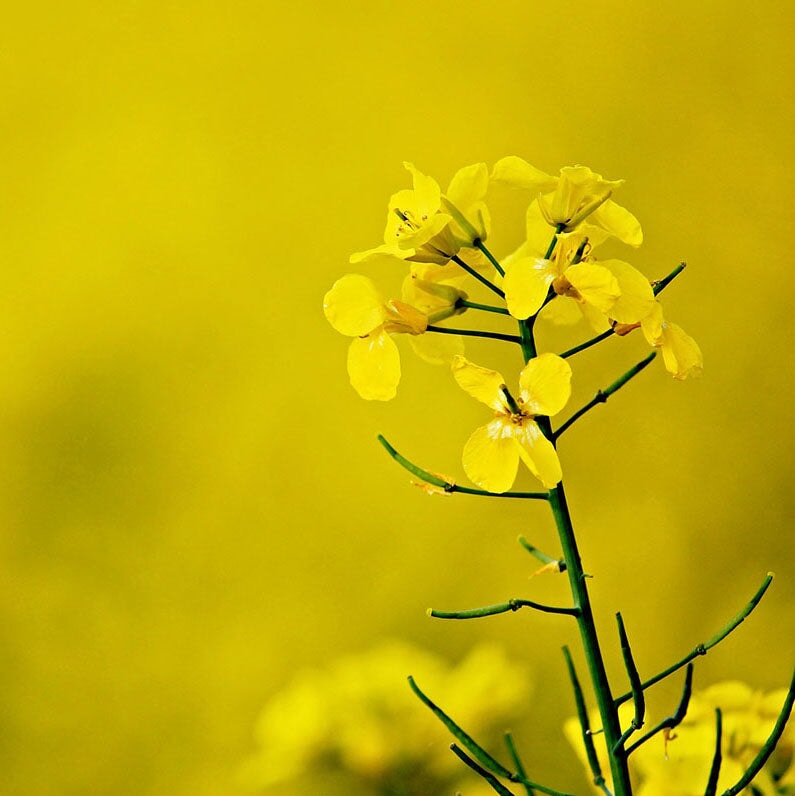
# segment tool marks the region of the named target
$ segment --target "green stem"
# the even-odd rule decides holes
[[[599,710],[608,750],[613,750],[609,757],[615,796],[629,796],[632,792],[626,757],[622,748],[617,748],[622,734],[598,639],[584,572],[562,482],[550,492],[550,503],[558,531],[567,568],[574,606],[580,611],[577,621],[593,688]]]
[[[609,329],[604,332],[576,346],[561,353],[560,356],[565,359],[590,347],[613,335],[614,333],[613,329]]]
[[[505,308],[482,304],[469,301],[465,299],[459,299],[456,303],[456,307],[462,307],[468,309],[472,309],[505,315],[510,315],[509,311]]]
[[[686,262],[681,262],[666,276],[659,280],[652,282],[653,291],[655,296],[665,289],[669,283],[679,275],[686,267]]]
[[[451,751],[463,762],[471,769],[486,781],[499,796],[514,796],[513,792],[506,787],[498,780],[496,776],[480,765],[460,748],[456,743],[450,745]]]
[[[458,255],[454,255],[451,260],[460,266],[464,270],[491,290],[502,298],[506,297],[505,296],[504,292],[485,277],[483,276],[461,259]]]
[[[552,434],[553,441],[557,440],[573,423],[590,410],[600,403],[605,403],[610,396],[621,388],[630,380],[644,369],[656,356],[656,352],[651,352],[650,354],[626,372],[613,383],[604,390],[599,390],[593,399],[572,415],[568,420],[563,423],[559,429]]]
[[[557,235],[565,229],[565,223],[556,224],[555,233],[552,239],[544,256],[544,259],[548,260],[552,255],[556,246],[557,242]]]
[[[516,611],[523,607],[530,607],[542,612],[578,616],[580,612],[574,608],[551,606],[523,599],[511,599],[506,602],[479,608],[450,612],[440,611],[430,608],[428,612],[429,617],[444,619],[463,619],[478,618]]]
[[[433,325],[428,325],[425,330],[427,332],[432,332],[465,336],[470,336],[500,340],[520,344],[522,342],[519,336],[500,333],[476,330],[461,329],[441,327]]]
[[[716,742],[707,785],[704,792],[704,796],[715,796],[717,790],[717,786],[722,760],[722,754],[721,750],[722,740],[722,713],[720,709],[716,707],[715,711],[716,725]]]
[[[526,771],[516,748],[511,732],[507,731],[504,736],[505,742],[512,759],[518,776],[521,780],[527,796],[535,796],[534,792],[527,779]]]
[[[473,241],[473,245],[484,254],[501,276],[504,276],[505,272],[504,270],[496,259],[480,239],[478,238]]]
[[[549,500],[559,535],[573,599],[573,606],[580,611],[577,621],[593,688],[595,692],[608,750],[614,750],[622,735],[618,715],[607,676],[603,657],[600,647],[586,583],[586,577],[581,560],[562,482],[549,492]],[[622,747],[609,754],[614,796],[630,796],[632,792],[626,756]],[[537,354],[531,319],[519,322],[522,350],[526,362]],[[538,417],[537,421],[543,433],[554,443],[549,417]]]
[[[484,490],[460,486],[456,484],[422,469],[403,456],[388,442],[384,436],[379,434],[377,438],[388,453],[396,462],[422,481],[437,487],[447,493],[459,493],[487,497],[548,500],[548,492],[514,492],[494,493]]]

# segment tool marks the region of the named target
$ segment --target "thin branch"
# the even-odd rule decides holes
[[[514,743],[513,737],[511,731],[506,731],[504,736],[506,745],[510,754],[519,778],[525,790],[527,796],[536,796],[530,783],[527,779],[526,771]]]
[[[544,564],[551,564],[553,563],[557,565],[559,572],[565,572],[567,567],[564,559],[556,559],[544,553],[527,541],[524,536],[519,535],[518,541],[525,550]]]
[[[514,794],[507,788],[490,772],[481,766],[461,749],[457,744],[453,743],[450,747],[454,754],[481,777],[501,796],[514,796]]]
[[[614,330],[612,328],[572,348],[565,351],[558,356],[560,356],[565,359],[598,343],[614,334]]]
[[[490,771],[509,780],[513,775],[484,749],[478,744],[441,709],[424,694],[416,684],[413,677],[409,676],[408,681],[411,688],[417,697],[434,713],[453,735],[481,765]]]
[[[478,618],[516,611],[523,607],[529,607],[542,612],[568,615],[576,617],[580,615],[580,610],[576,608],[550,606],[523,599],[511,599],[503,603],[472,609],[450,612],[440,611],[433,609],[428,609],[428,615],[434,618],[447,619],[465,619]]]
[[[643,726],[645,717],[645,698],[641,679],[635,663],[621,613],[616,613],[621,650],[624,663],[630,682],[635,711],[629,727],[621,736],[613,749],[613,753],[617,753],[622,749],[624,744],[632,734]]]
[[[425,332],[434,332],[438,333],[494,339],[514,343],[521,344],[521,338],[517,335],[506,334],[497,332],[442,327],[435,325],[429,325],[425,328]]]
[[[616,392],[628,382],[642,371],[656,356],[656,351],[654,351],[631,368],[612,384],[604,390],[599,390],[594,398],[563,423],[561,427],[554,432],[552,436],[554,441],[558,439],[570,426],[591,409],[601,403],[605,403],[610,396]]]
[[[503,291],[489,280],[461,259],[458,255],[454,255],[451,260],[460,266],[464,270],[492,291],[504,299],[505,295]]]
[[[707,785],[705,789],[705,796],[715,796],[717,790],[717,786],[722,760],[722,754],[721,750],[722,740],[722,713],[720,709],[716,707],[715,711],[716,721],[716,742]]]
[[[459,299],[456,303],[456,307],[462,307],[466,309],[473,309],[497,314],[508,315],[510,314],[506,308],[472,302],[467,299]]]
[[[609,793],[606,787],[605,779],[602,772],[593,740],[587,709],[583,693],[568,647],[564,646],[563,650],[574,694],[577,712],[581,728],[583,741],[594,784],[605,792]]]
[[[644,743],[665,729],[671,730],[678,726],[684,719],[686,715],[692,691],[692,683],[694,666],[691,662],[687,664],[685,681],[680,701],[674,713],[670,716],[664,719],[657,725],[625,750],[628,756]]]
[[[757,606],[773,579],[773,574],[769,572],[761,586],[746,605],[731,621],[709,640],[698,645],[679,661],[646,681],[641,685],[644,690],[664,679],[697,657],[705,654],[729,635],[736,627],[740,625]],[[616,707],[632,697],[631,691],[615,698]]]
[[[684,270],[687,264],[686,262],[680,262],[668,275],[659,280],[653,281],[651,284],[655,297],[663,290]]]
[[[399,464],[422,481],[437,487],[447,493],[458,493],[490,497],[548,500],[548,492],[514,492],[494,493],[483,490],[460,486],[420,468],[398,453],[385,438],[384,436],[379,434],[377,439],[393,459]]]
[[[501,276],[505,276],[505,272],[500,264],[484,244],[480,238],[476,238],[473,242],[474,247],[481,251],[487,258]]]

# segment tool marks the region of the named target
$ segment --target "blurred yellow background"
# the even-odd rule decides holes
[[[424,609],[472,607],[516,596],[562,601],[565,583],[526,580],[533,563],[514,541],[519,532],[556,554],[553,525],[543,506],[468,498],[430,499],[411,486],[374,440],[379,431],[424,467],[461,476],[460,447],[484,415],[442,372],[406,355],[398,399],[383,406],[360,401],[344,374],[347,343],[323,319],[322,297],[354,252],[380,243],[387,197],[408,184],[403,159],[446,183],[458,167],[515,153],[548,172],[578,161],[625,183],[619,198],[644,224],[645,246],[621,255],[654,279],[685,258],[690,267],[665,293],[666,312],[699,341],[706,359],[701,382],[672,383],[658,363],[568,434],[560,446],[572,507],[613,673],[620,678],[613,614],[622,609],[642,671],[651,673],[709,636],[738,610],[771,568],[779,576],[755,616],[698,665],[698,684],[736,676],[766,690],[788,683],[795,652],[795,570],[792,394],[795,315],[792,311],[793,9],[781,2],[525,2],[149,2],[18,4],[5,10],[0,39],[0,256],[4,277],[0,300],[0,561],[0,769],[7,794],[235,794],[261,706],[302,666],[323,664],[389,636],[408,639],[455,660],[483,638],[501,642],[514,659],[530,664],[535,685],[521,742],[536,775],[582,791],[584,779],[567,748],[542,745],[572,711],[559,646],[576,641],[566,618],[521,614],[462,624],[431,621]],[[579,399],[587,398],[648,350],[638,340],[573,359]],[[503,255],[520,242],[524,202],[504,193],[494,206],[493,250]],[[663,706],[677,698],[679,682],[660,687]]]

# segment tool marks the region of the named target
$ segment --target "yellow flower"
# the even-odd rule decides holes
[[[406,684],[405,677],[412,673],[424,690],[474,736],[483,742],[498,743],[504,725],[517,717],[517,706],[526,703],[531,688],[525,668],[511,662],[500,648],[487,643],[475,647],[457,666],[404,642],[386,640],[366,652],[334,659],[326,668],[298,671],[292,682],[267,702],[256,725],[256,750],[240,772],[242,783],[253,789],[279,788],[278,792],[289,792],[328,793],[329,780],[335,783],[334,792],[359,793],[453,793],[466,783],[467,793],[474,792],[467,771],[449,751],[449,734],[444,726],[422,707]]]
[[[633,247],[639,246],[643,239],[641,227],[634,215],[611,199],[613,190],[622,184],[624,180],[608,181],[585,166],[562,167],[559,178],[549,175],[535,168],[519,157],[510,156],[497,161],[492,172],[492,179],[529,190],[535,195],[541,211],[548,224],[567,232],[575,229],[585,220]]]
[[[399,191],[390,198],[383,245],[352,255],[349,261],[357,263],[382,254],[392,255],[404,260],[441,264],[445,264],[463,247],[471,247],[476,239],[486,240],[489,230],[489,214],[483,201],[488,187],[488,173],[486,165],[482,163],[472,165],[459,170],[451,181],[446,194],[442,195],[439,185],[434,179],[423,174],[410,163],[403,164],[412,175],[413,188]]]
[[[700,376],[703,369],[703,356],[698,344],[677,325],[664,320],[661,303],[656,301],[650,313],[641,322],[642,331],[650,345],[661,350],[665,367],[677,381]]]
[[[507,389],[502,374],[473,364],[463,357],[456,357],[452,364],[453,374],[459,385],[472,396],[489,406],[495,413],[494,420],[473,432],[465,446],[463,456],[464,469],[470,479],[482,488],[499,494],[510,489],[514,482],[520,459],[547,488],[553,488],[562,478],[560,463],[554,446],[544,435],[534,418],[539,415],[551,416],[562,410],[570,395],[571,370],[568,363],[557,355],[545,353],[529,361],[519,376],[519,399],[514,399]]]
[[[616,259],[594,262],[591,256],[593,247],[607,238],[604,231],[594,226],[583,225],[575,232],[557,234],[557,243],[549,260],[543,257],[549,245],[549,231],[537,203],[532,203],[526,214],[526,240],[518,250],[504,261],[506,273],[503,286],[509,311],[515,317],[523,319],[535,314],[541,309],[551,287],[556,295],[551,312],[561,309],[565,303],[577,303],[582,313],[599,331],[609,328],[609,320],[625,323],[637,322],[652,310],[654,295],[649,281],[636,269],[627,263]],[[578,263],[571,264],[582,245],[586,247]]]
[[[348,274],[338,280],[324,297],[324,312],[331,325],[340,333],[353,337],[348,351],[347,368],[351,383],[361,397],[370,400],[389,400],[395,396],[401,373],[398,349],[389,333],[422,334],[427,326],[427,316],[404,302],[392,300],[386,303],[370,278],[356,274]]]

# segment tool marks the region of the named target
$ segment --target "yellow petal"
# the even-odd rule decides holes
[[[562,472],[560,462],[556,450],[550,441],[545,437],[536,423],[528,418],[516,431],[514,437],[520,457],[531,472],[549,489],[553,488],[562,478]]]
[[[640,223],[635,216],[623,207],[612,200],[608,200],[594,211],[590,217],[591,222],[598,225],[623,242],[634,247],[640,246],[643,241],[643,235]]]
[[[354,338],[351,342],[348,353],[347,366],[351,384],[361,397],[368,400],[390,400],[395,396],[401,373],[400,368],[399,352],[396,345],[389,335],[382,331],[374,335],[361,338]]]
[[[488,170],[485,163],[477,163],[458,170],[450,182],[446,195],[450,201],[463,211],[470,206],[480,201],[485,197],[488,186]]]
[[[662,342],[662,353],[665,366],[675,379],[680,380],[700,376],[703,370],[703,356],[698,344],[677,325],[666,321],[663,325]]]
[[[571,368],[567,361],[556,354],[543,353],[529,361],[519,376],[521,407],[530,413],[551,416],[559,412],[566,405],[571,393]]]
[[[555,266],[550,261],[537,258],[525,257],[510,263],[504,278],[503,285],[508,310],[513,317],[518,319],[523,320],[538,312],[542,305],[547,295],[549,287],[555,276]]]
[[[663,321],[663,314],[662,307],[659,301],[655,301],[649,313],[641,320],[641,327],[644,335],[650,345],[655,346],[660,345],[662,341]]]
[[[565,272],[565,276],[571,283],[583,299],[602,313],[610,313],[621,294],[617,280],[610,271],[600,265],[595,265],[587,263],[580,263],[568,267]]]
[[[614,259],[601,261],[600,265],[610,271],[615,277],[621,290],[621,295],[610,311],[610,316],[619,323],[626,323],[630,324],[640,322],[653,310],[656,300],[649,280],[637,269],[625,262]]]
[[[516,156],[508,156],[498,161],[492,171],[491,180],[503,182],[514,187],[524,188],[536,193],[544,193],[554,190],[559,179],[547,174],[535,168],[522,159]]]
[[[457,356],[463,355],[464,349],[463,339],[457,335],[427,333],[422,335],[412,336],[408,338],[411,345],[417,355],[424,360],[432,364],[448,364]]]
[[[335,330],[349,336],[360,336],[368,334],[383,323],[384,316],[383,299],[372,280],[359,274],[347,274],[335,282],[324,298],[324,313]]]
[[[545,218],[537,201],[533,201],[529,206],[526,212],[526,231],[527,241],[533,254],[539,257],[544,257],[554,236]]]
[[[556,325],[572,325],[582,320],[583,313],[581,309],[586,309],[589,305],[583,305],[571,297],[563,296],[556,296],[552,301],[545,305],[538,317]],[[604,322],[605,328],[608,328],[607,320],[600,313],[596,313]]]
[[[499,372],[481,367],[469,361],[464,356],[456,356],[451,363],[451,367],[455,380],[465,391],[497,412],[504,412],[508,411],[500,388],[505,384],[504,378]]]
[[[591,326],[595,332],[600,333],[604,332],[611,328],[610,320],[607,315],[599,311],[592,305],[587,303],[577,302],[576,305],[580,313],[580,318],[584,317]]]
[[[509,490],[514,482],[518,468],[519,456],[519,449],[512,437],[512,423],[506,418],[498,417],[487,425],[479,428],[471,435],[464,448],[463,457],[463,467],[468,477],[481,488],[491,492],[501,493]]]
[[[438,211],[440,205],[441,195],[441,191],[437,182],[432,178],[423,174],[410,163],[404,161],[404,167],[412,174],[414,195],[414,203],[412,209],[416,210],[420,216],[425,216],[429,217]]]
[[[363,262],[369,262],[377,258],[393,258],[404,259],[412,253],[409,251],[400,249],[397,245],[396,239],[392,238],[395,242],[381,245],[377,247],[350,255],[349,262],[352,264],[357,264]]]

